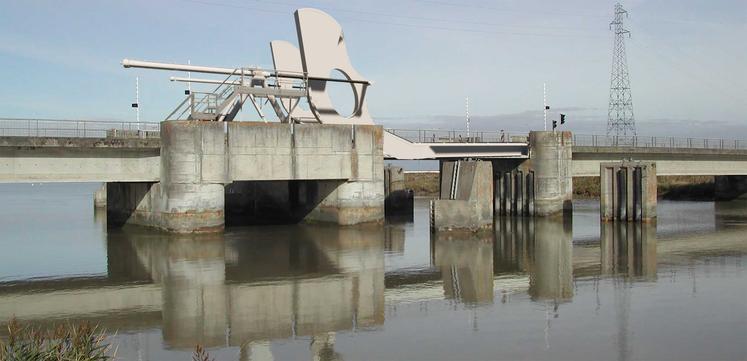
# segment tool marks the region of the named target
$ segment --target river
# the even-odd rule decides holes
[[[92,195],[99,184],[0,184],[0,337],[5,336],[5,323],[12,317],[40,327],[67,320],[90,321],[108,330],[120,360],[190,360],[195,344],[203,345],[219,360],[747,360],[747,203],[659,202],[657,225],[600,225],[597,201],[575,201],[573,220],[498,220],[495,232],[480,236],[433,237],[428,230],[428,200],[417,200],[412,219],[392,221],[383,226],[339,227],[300,225],[229,228],[221,235],[173,236],[136,227],[107,230],[105,213],[94,211]]]

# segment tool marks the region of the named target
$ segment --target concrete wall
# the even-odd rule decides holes
[[[151,226],[174,232],[220,231],[224,226],[226,197],[231,201],[230,206],[236,213],[259,214],[266,211],[275,212],[272,217],[341,224],[346,225],[384,220],[384,209],[382,127],[373,126],[323,125],[299,125],[292,127],[288,124],[196,122],[192,121],[168,121],[161,124],[160,182],[147,184],[121,182],[110,188],[108,194],[113,200],[108,207],[113,225],[127,223]],[[226,190],[225,185],[238,181],[246,183],[231,186]]]
[[[572,210],[572,154],[573,146],[571,133],[566,131],[562,132],[548,131],[530,132],[530,152],[531,166],[534,172],[535,193],[534,202],[534,215],[539,216],[549,216],[561,214]]]
[[[493,174],[491,161],[443,161],[441,165],[441,199],[431,201],[431,228],[436,231],[463,230],[474,231],[492,228],[493,220]]]
[[[0,137],[0,182],[59,182],[156,181],[159,177],[159,152],[160,144],[159,140],[131,139],[50,138]]]

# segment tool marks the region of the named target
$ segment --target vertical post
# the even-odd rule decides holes
[[[526,215],[530,217],[534,215],[534,193],[535,195],[534,186],[534,172],[530,170],[527,174],[526,181]]]
[[[524,212],[523,204],[524,206],[523,189],[524,182],[523,177],[523,173],[520,169],[515,172],[516,199],[516,216],[523,216]]]
[[[504,178],[503,186],[504,192],[503,207],[505,215],[510,216],[511,214],[511,208],[512,184],[511,172],[504,172]]]
[[[616,220],[626,220],[627,214],[627,169],[624,167],[619,167],[617,174],[617,187],[618,195],[617,193],[618,204],[616,208],[617,212]]]
[[[642,187],[641,204],[641,221],[648,222],[655,220],[657,217],[656,206],[657,208],[657,186],[656,163],[650,163],[640,168],[642,173],[641,178]]]
[[[136,105],[137,103],[136,112],[136,122],[140,123],[140,119],[139,112],[140,114],[139,108],[140,110],[139,103],[139,77],[136,77]]]
[[[626,221],[634,221],[635,219],[634,192],[635,192],[634,177],[635,168],[636,168],[634,164],[630,164],[625,167],[626,185]]]
[[[547,106],[546,87],[546,83],[543,83],[543,111],[544,117],[543,115],[544,127],[543,131],[547,131]]]
[[[614,168],[601,163],[600,168],[600,215],[602,221],[609,221],[614,219],[614,199],[613,187],[614,181]]]

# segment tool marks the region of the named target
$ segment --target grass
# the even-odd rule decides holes
[[[21,324],[17,320],[11,319],[7,326],[8,335],[6,340],[0,340],[0,361],[23,361],[30,360],[53,361],[99,361],[112,359],[114,352],[110,344],[106,342],[105,331],[85,323],[78,325],[67,324],[61,325],[44,330]]]

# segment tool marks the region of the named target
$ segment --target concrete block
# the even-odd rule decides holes
[[[492,228],[493,222],[493,180],[492,163],[485,161],[443,161],[441,167],[452,176],[450,178],[442,177],[442,187],[441,191],[442,199],[431,201],[431,229],[435,231],[475,231]]]

